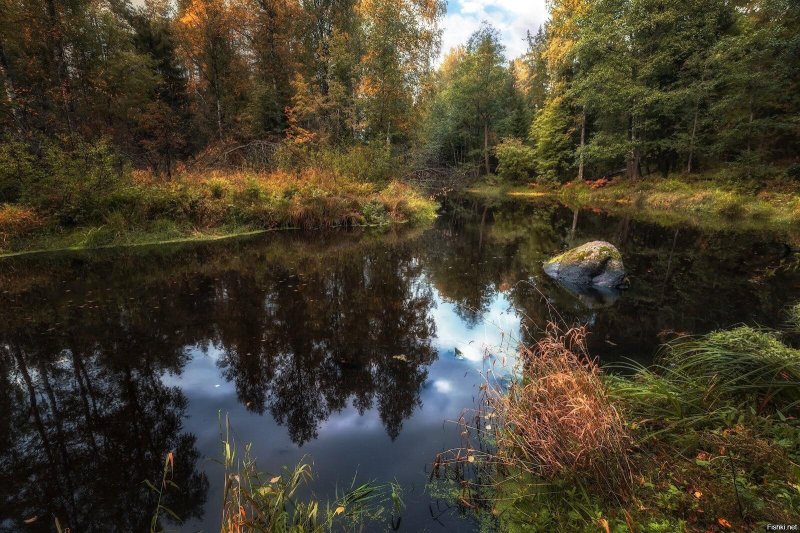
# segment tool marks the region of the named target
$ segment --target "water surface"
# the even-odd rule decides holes
[[[533,339],[550,318],[590,324],[589,349],[606,365],[626,358],[649,361],[662,341],[679,333],[700,333],[741,323],[780,326],[786,306],[800,298],[798,262],[790,247],[796,237],[784,231],[703,231],[689,227],[666,227],[591,211],[575,212],[553,202],[464,200],[451,200],[433,228],[401,228],[387,232],[278,233],[227,242],[19,257],[0,262],[0,531],[51,531],[54,517],[73,531],[145,531],[156,504],[143,480],[159,480],[165,452],[175,450],[175,480],[182,491],[169,494],[166,505],[187,521],[181,526],[165,522],[164,527],[182,531],[218,532],[222,477],[218,416],[228,414],[239,445],[250,442],[261,469],[275,472],[308,456],[318,477],[312,490],[324,499],[357,476],[359,480],[397,481],[404,487],[406,506],[401,531],[470,531],[477,526],[449,502],[433,499],[425,490],[429,464],[439,451],[459,445],[458,426],[449,422],[474,405],[485,373],[505,373],[516,341]],[[576,296],[545,279],[540,266],[545,257],[594,238],[608,240],[621,248],[632,287],[614,302]]]

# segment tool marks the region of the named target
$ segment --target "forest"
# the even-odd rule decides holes
[[[346,225],[426,218],[432,209],[404,183],[428,193],[483,184],[552,186],[576,180],[677,176],[684,183],[699,174],[714,187],[789,188],[800,176],[797,147],[800,143],[800,8],[790,0],[677,0],[552,0],[547,23],[528,32],[528,50],[520,57],[508,58],[497,29],[486,23],[463,44],[440,54],[442,21],[448,7],[440,0],[147,0],[143,3],[112,0],[5,0],[0,8],[0,74],[5,92],[0,102],[0,233],[5,251],[62,243],[97,245],[116,242],[131,230],[184,235],[189,227],[227,232],[268,227]],[[24,238],[56,231],[57,240]],[[104,228],[72,235],[70,228]]]

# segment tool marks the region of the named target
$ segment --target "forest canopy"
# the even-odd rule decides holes
[[[696,172],[724,168],[735,178],[758,178],[776,165],[798,175],[800,112],[800,6],[792,0],[550,0],[548,21],[541,28],[529,28],[527,52],[518,58],[507,58],[498,29],[485,24],[464,43],[439,57],[444,0],[144,0],[5,0],[0,6],[0,121],[5,145],[0,156],[0,201],[17,202],[23,195],[19,185],[1,177],[24,146],[35,164],[50,147],[73,149],[77,142],[99,143],[135,167],[170,177],[179,165],[247,143],[276,143],[316,151],[327,148],[390,168],[395,178],[419,168],[459,170],[473,176],[498,173],[510,181],[562,182],[570,179]],[[275,165],[274,146],[262,158]]]

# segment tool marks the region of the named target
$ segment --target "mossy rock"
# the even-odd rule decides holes
[[[621,254],[615,246],[605,241],[592,241],[550,259],[544,263],[544,270],[547,275],[561,283],[577,287],[588,286],[615,288],[623,286],[625,282],[625,271]]]

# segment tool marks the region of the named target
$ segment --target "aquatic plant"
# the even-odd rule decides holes
[[[355,477],[347,489],[337,493],[335,499],[330,502],[321,501],[312,495],[302,499],[300,494],[314,478],[311,464],[304,459],[293,467],[283,467],[281,474],[272,474],[259,470],[252,454],[252,444],[246,445],[242,457],[238,456],[235,441],[232,436],[229,422],[226,417],[222,438],[224,477],[221,533],[237,533],[254,531],[275,532],[318,533],[336,530],[352,530],[363,529],[367,523],[375,527],[382,522],[388,522],[394,527],[399,526],[400,514],[404,506],[401,487],[397,483],[378,484],[373,481],[357,484]]]

